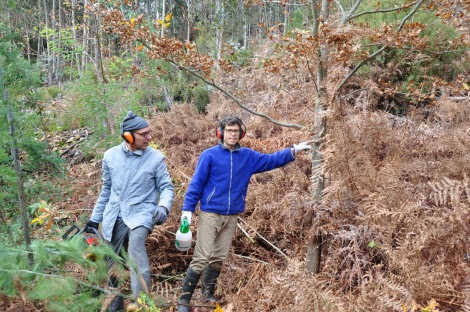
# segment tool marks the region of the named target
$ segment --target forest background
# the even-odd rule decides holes
[[[177,192],[168,223],[154,229],[147,242],[152,269],[152,290],[142,297],[142,311],[174,311],[183,275],[193,252],[181,253],[174,246],[183,196],[200,153],[217,142],[215,131],[217,121],[226,114],[240,115],[249,129],[242,145],[269,153],[301,141],[310,141],[314,149],[284,168],[253,176],[246,201],[247,211],[241,215],[233,245],[219,282],[218,294],[223,297],[222,311],[470,311],[470,130],[469,1],[458,1],[264,0],[159,0],[122,1],[54,0],[18,1],[0,0],[0,116],[0,310],[5,311],[93,311],[102,309],[115,293],[107,288],[104,256],[112,253],[104,247],[86,246],[80,237],[64,240],[60,238],[73,223],[82,226],[89,216],[101,186],[101,157],[106,149],[121,142],[118,125],[128,109],[147,117],[155,134],[153,146],[163,151]],[[213,311],[196,297],[195,311]],[[127,295],[128,283],[123,277],[122,294]]]

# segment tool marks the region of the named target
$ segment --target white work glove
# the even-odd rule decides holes
[[[181,220],[182,223],[185,217],[186,217],[189,225],[191,225],[191,221],[192,213],[191,211],[182,211]]]
[[[308,145],[308,142],[301,142],[301,143],[293,145],[294,151],[295,154],[299,153],[298,152],[310,150],[312,146]]]

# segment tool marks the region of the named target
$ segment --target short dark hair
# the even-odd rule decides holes
[[[228,115],[230,116],[226,116],[221,120],[220,120],[218,128],[220,128],[222,132],[225,131],[225,127],[228,125],[233,125],[237,124],[238,125],[240,130],[242,130],[242,127],[243,123],[240,118],[236,117],[238,116]]]

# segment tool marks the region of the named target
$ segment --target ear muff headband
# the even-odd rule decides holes
[[[232,117],[225,118],[223,119],[219,122],[219,126],[216,131],[216,136],[221,140],[223,140],[224,136],[223,134],[225,129],[226,123],[226,122],[228,119],[232,119],[234,118],[239,121],[241,126],[240,129],[239,139],[243,139],[246,134],[246,127],[240,118],[232,116]]]

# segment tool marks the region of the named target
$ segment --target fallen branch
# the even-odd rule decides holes
[[[240,217],[237,218],[249,227],[264,241],[278,252],[287,259],[290,260],[290,258],[277,247],[273,244],[270,242],[255,230],[244,220]]]
[[[243,256],[238,254],[234,254],[235,256],[246,259],[251,260],[257,262],[259,262],[266,265],[270,265],[270,263],[254,258],[249,257],[247,256]]]
[[[237,223],[237,227],[247,236],[249,240],[253,243],[255,242],[254,240],[246,231],[239,223]]]

